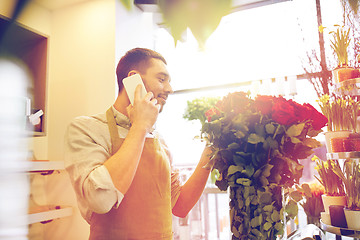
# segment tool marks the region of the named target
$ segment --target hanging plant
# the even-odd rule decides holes
[[[174,39],[175,44],[182,38],[182,34],[189,28],[198,42],[200,49],[205,46],[206,41],[218,26],[223,16],[229,14],[232,6],[232,0],[159,0],[159,6],[162,13],[165,24],[170,30],[170,32]]]

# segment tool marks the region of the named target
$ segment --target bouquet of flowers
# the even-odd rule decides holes
[[[324,212],[324,207],[321,196],[324,194],[324,188],[320,183],[313,181],[315,182],[308,183],[304,183],[299,187],[297,187],[297,191],[292,192],[292,197],[298,201],[303,208],[306,215],[308,224],[314,224],[319,227],[320,227],[321,212]],[[296,195],[294,194],[297,193]]]
[[[287,213],[283,206],[283,187],[291,187],[298,182],[302,174],[303,167],[298,160],[303,159],[313,153],[312,149],[321,145],[314,137],[318,135],[327,122],[326,117],[309,104],[299,104],[281,97],[259,95],[253,100],[245,92],[236,92],[229,94],[215,104],[204,113],[207,119],[202,125],[202,135],[214,149],[210,164],[219,172],[219,176],[215,184],[222,190],[226,190],[230,185],[230,206],[231,228],[233,239],[273,239],[283,233],[285,211],[291,218],[291,209]],[[297,204],[290,204],[292,209]],[[193,110],[188,108],[187,113]]]

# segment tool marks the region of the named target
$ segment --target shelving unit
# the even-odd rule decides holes
[[[0,52],[2,56],[22,63],[27,69],[30,80],[28,87],[28,91],[27,96],[24,96],[24,119],[25,117],[25,108],[26,110],[25,98],[29,98],[31,101],[31,113],[35,113],[36,111],[41,109],[44,113],[40,118],[42,122],[34,127],[34,131],[26,126],[24,126],[25,134],[28,136],[42,136],[46,135],[46,125],[45,121],[46,111],[46,99],[47,77],[47,60],[48,56],[47,52],[48,44],[48,37],[43,35],[36,31],[18,23],[13,23],[7,18],[1,15],[0,16]]]
[[[71,207],[65,207],[63,208],[59,207],[59,208],[47,211],[37,213],[33,213],[28,215],[28,224],[39,223],[37,222],[44,223],[51,221],[55,219],[67,217],[72,215],[73,211],[73,208]]]
[[[32,172],[39,172],[50,171],[59,170],[63,170],[65,169],[63,161],[32,161],[30,162],[29,171]]]
[[[28,224],[39,223],[46,223],[56,219],[67,217],[73,215],[73,208],[70,206],[37,206],[39,208],[31,211],[40,211],[38,212],[31,212],[28,216]],[[39,173],[42,175],[47,175],[51,174],[55,171],[59,171],[65,169],[63,161],[55,161],[40,160],[36,161],[29,161],[29,165],[28,172],[33,173]]]

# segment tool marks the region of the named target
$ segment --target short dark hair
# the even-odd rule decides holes
[[[117,80],[119,89],[119,93],[123,87],[123,85],[122,80],[126,77],[127,77],[129,72],[133,70],[139,71],[141,73],[145,73],[148,67],[149,67],[150,61],[153,58],[163,61],[166,65],[167,63],[165,59],[162,55],[155,51],[149,49],[143,48],[135,48],[126,52],[126,53],[120,60],[117,66],[116,70]]]

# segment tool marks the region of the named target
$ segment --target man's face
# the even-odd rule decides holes
[[[168,72],[165,63],[158,59],[153,58],[152,60],[151,58],[151,64],[148,68],[145,74],[141,74],[141,76],[144,82],[145,88],[146,86],[147,91],[151,91],[154,95],[154,98],[156,98],[161,107],[160,112],[162,111],[163,107],[165,104],[169,94],[173,93],[173,91],[170,84],[170,80],[171,80]]]

